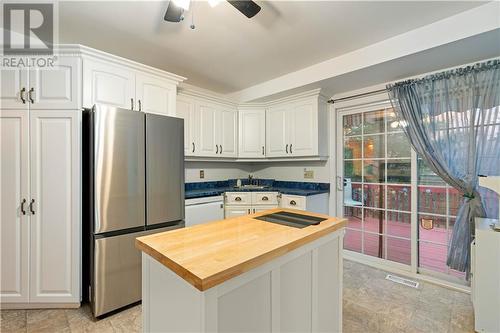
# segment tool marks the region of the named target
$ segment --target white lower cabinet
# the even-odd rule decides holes
[[[1,133],[0,147],[2,159],[1,178],[1,245],[2,267],[0,278],[0,299],[2,303],[80,303],[80,297],[80,129],[80,112],[75,110],[71,111],[50,110],[30,111],[18,111],[0,110]]]
[[[328,215],[329,213],[329,193],[323,193],[307,196],[303,196],[284,194],[281,195],[280,207],[284,208],[288,208],[308,211]]]
[[[278,200],[279,192],[225,192],[225,218],[237,217],[255,213],[278,207]]]

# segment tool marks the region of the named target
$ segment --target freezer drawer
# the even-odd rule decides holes
[[[184,219],[184,146],[183,141],[184,136],[183,131],[184,124],[183,119],[151,114],[146,114],[146,163],[147,213],[146,224],[151,225],[178,221]]]
[[[135,238],[145,235],[176,229],[184,225],[177,225],[169,227],[151,230],[147,231],[97,239],[95,242],[94,276],[93,281],[92,300],[93,314],[97,317],[130,304],[141,300],[141,252],[135,248]]]

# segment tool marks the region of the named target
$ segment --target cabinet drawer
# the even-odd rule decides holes
[[[252,195],[252,204],[255,205],[277,205],[278,203],[278,192],[253,192]]]
[[[246,206],[230,206],[225,208],[225,214],[224,214],[226,219],[229,218],[241,216],[244,216],[252,213],[254,211],[249,207],[251,206],[244,207]]]
[[[285,208],[289,208],[302,210],[306,210],[306,197],[302,196],[288,195],[282,195],[281,202],[281,207]]]
[[[276,205],[264,205],[254,206],[252,209],[252,213],[257,213],[262,212],[271,209],[279,208],[278,207],[277,203]]]
[[[249,192],[226,192],[226,194],[225,201],[226,205],[251,205],[252,201],[251,193]]]

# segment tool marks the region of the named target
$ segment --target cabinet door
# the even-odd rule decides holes
[[[31,115],[30,123],[31,131],[31,198],[33,203],[30,207],[31,216],[30,283],[30,302],[80,302],[79,288],[80,236],[79,201],[80,185],[79,181],[80,173],[80,160],[79,133],[81,112],[72,111],[33,111]]]
[[[279,157],[288,155],[286,151],[287,145],[289,145],[289,142],[287,142],[287,129],[286,131],[287,124],[286,120],[287,110],[286,106],[282,106],[276,107],[269,108],[266,112],[266,157]]]
[[[184,152],[185,156],[195,156],[198,154],[199,146],[197,132],[197,115],[194,101],[187,98],[182,97],[178,97],[176,103],[176,116],[184,119]]]
[[[283,194],[281,199],[280,206],[280,207],[285,208],[289,208],[301,210],[306,210],[306,197],[302,196],[291,195],[287,195]]]
[[[54,67],[46,68],[31,68],[29,71],[29,89],[28,98],[31,100],[30,105],[31,110],[49,109],[47,110],[65,109],[67,110],[72,109],[76,110],[81,108],[80,96],[81,86],[81,59],[76,57],[59,57]]]
[[[265,121],[265,110],[241,110],[238,115],[239,119],[239,149],[238,156],[246,158],[265,158],[265,140],[266,136]]]
[[[216,125],[216,135],[220,137],[215,141],[219,144],[219,156],[226,157],[237,157],[237,110],[232,110],[223,109],[218,111],[218,115]]]
[[[29,109],[29,103],[27,98],[29,89],[28,82],[28,70],[24,69],[3,67],[0,71],[0,108],[5,109]]]
[[[219,143],[216,142],[216,125],[217,111],[213,106],[206,104],[201,103],[197,105],[197,110],[199,130],[199,145],[200,147],[198,156],[218,156],[219,148],[215,146]]]
[[[170,116],[175,116],[176,98],[176,85],[162,79],[141,73],[136,74],[136,97],[137,101],[135,109],[144,112]]]
[[[84,101],[83,105],[86,107],[91,107],[95,104],[104,104],[117,107],[129,109],[137,109],[135,98],[135,72],[125,67],[108,63],[95,61],[94,60],[84,59],[83,66],[83,74],[84,90],[83,88]]]
[[[226,207],[225,210],[225,219],[233,217],[244,216],[252,213],[252,210],[250,206],[246,207]]]
[[[290,142],[289,151],[292,156],[314,156],[318,155],[318,124],[317,105],[315,108],[314,101],[306,101],[294,104],[289,112],[288,117],[290,118],[289,127],[289,144]]]
[[[21,110],[0,110],[0,154],[1,158],[0,179],[1,186],[0,191],[0,259],[1,263],[0,278],[0,301],[8,303],[21,302],[29,302],[29,214],[23,214],[22,201],[29,198],[29,123],[28,112]],[[24,204],[24,211],[27,212],[27,204]]]

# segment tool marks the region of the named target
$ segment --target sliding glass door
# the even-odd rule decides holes
[[[446,265],[446,255],[456,212],[460,204],[461,199],[457,192],[448,186],[428,169],[411,148],[391,107],[389,102],[371,106],[341,111],[337,115],[338,150],[337,163],[337,190],[343,191],[338,209],[349,220],[344,241],[344,248],[352,255],[368,260],[410,271],[434,275],[457,282],[463,281],[463,274],[449,270]]]

